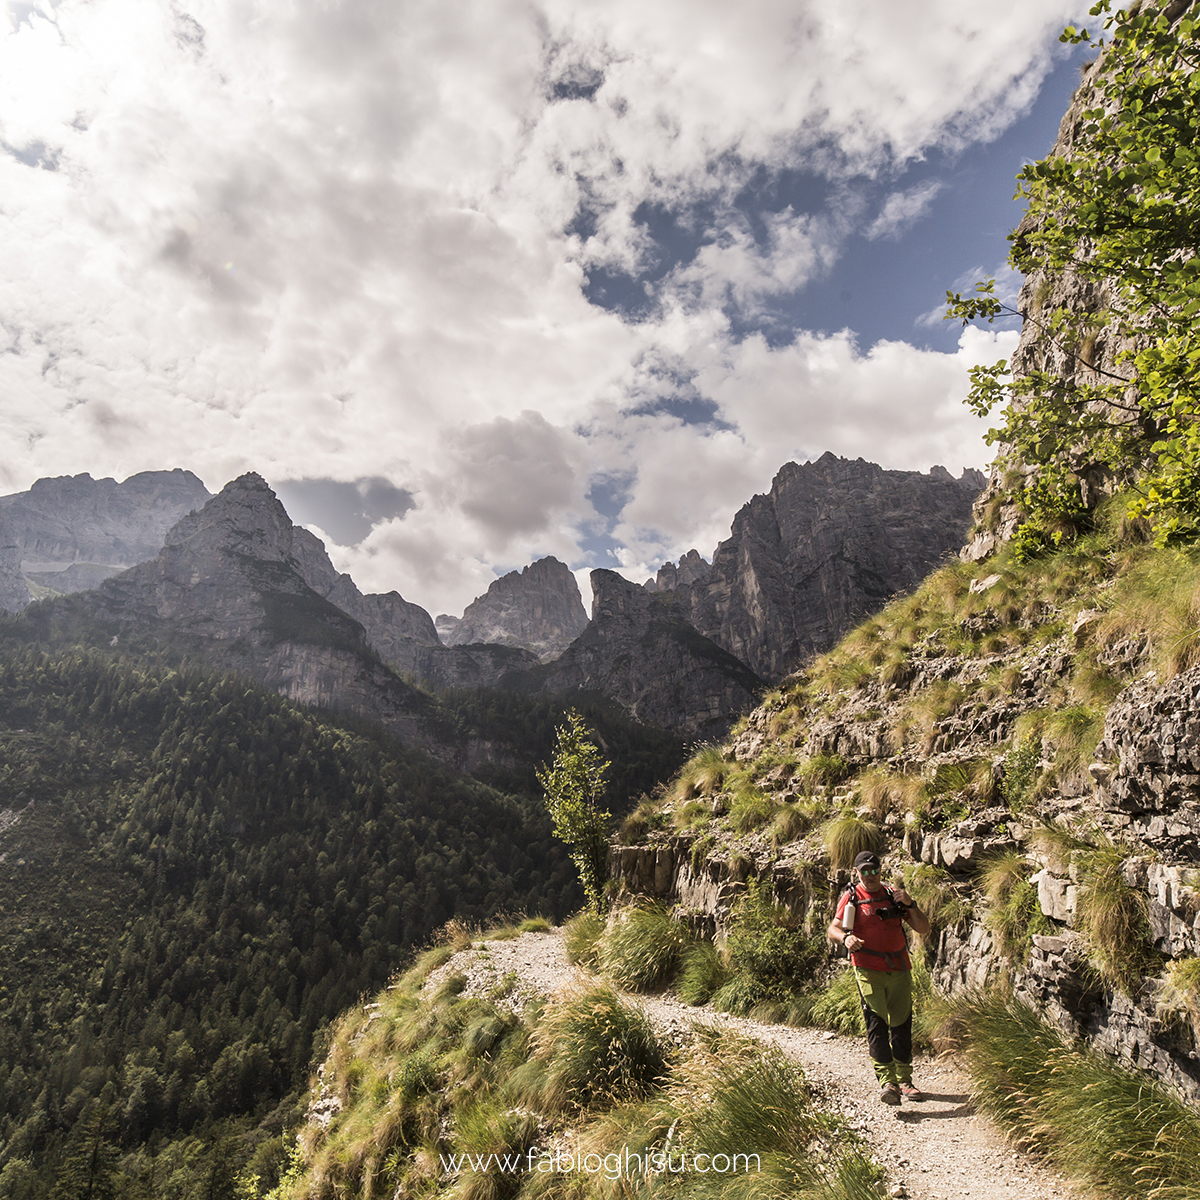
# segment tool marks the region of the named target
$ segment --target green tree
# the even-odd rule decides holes
[[[1074,304],[1018,313],[1059,350],[1064,370],[1026,370],[1014,378],[1004,362],[975,368],[968,404],[981,416],[1003,407],[1004,423],[987,434],[1008,466],[1037,468],[1017,482],[1013,495],[1027,515],[1022,535],[1027,546],[1054,541],[1086,520],[1095,482],[1132,490],[1131,515],[1149,518],[1160,545],[1200,538],[1200,317],[1200,69],[1200,22],[1194,21],[1195,0],[1147,3],[1112,13],[1108,0],[1099,0],[1090,13],[1106,17],[1099,62],[1086,86],[1091,90],[1069,153],[1050,156],[1020,172],[1017,195],[1028,200],[1027,217],[1011,236],[1010,266],[1041,278],[1044,295],[1089,293],[1100,301],[1090,314]],[[1008,311],[987,279],[966,296],[948,292],[947,319],[993,319]],[[1088,31],[1067,27],[1060,40],[1075,44],[1090,40]]]
[[[611,812],[600,808],[610,763],[603,758],[580,714],[572,709],[567,711],[565,723],[557,728],[555,751],[551,764],[538,769],[537,778],[545,793],[546,804],[552,819],[554,834],[568,845],[589,903],[597,912],[602,908]]]

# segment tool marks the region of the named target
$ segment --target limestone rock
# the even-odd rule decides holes
[[[203,507],[211,496],[200,480],[188,470],[139,472],[120,483],[111,478],[94,480],[87,474],[38,479],[28,491],[0,497],[0,512],[5,516],[20,547],[23,567],[55,590],[65,592],[96,585],[103,575],[153,558],[162,547],[167,533],[185,514]],[[51,575],[73,564],[89,564],[92,571],[79,569],[61,581],[68,586],[56,587]]]
[[[21,549],[11,528],[0,509],[0,611],[18,612],[25,608],[30,601],[30,592],[20,569],[21,559]]]
[[[901,591],[914,586],[949,553],[958,549],[970,522],[971,503],[985,480],[978,471],[967,471],[956,481],[941,467],[928,473],[889,471],[860,459],[851,461],[827,453],[815,462],[786,464],[775,477],[769,494],[753,497],[735,516],[730,537],[717,548],[710,566],[694,551],[661,569],[651,588],[655,594],[673,593],[690,624],[766,679],[777,681],[832,644],[847,629]]]
[[[1119,811],[1128,818],[1127,832],[1174,858],[1200,859],[1200,668],[1192,668],[1164,684],[1151,677],[1129,686],[1111,706],[1106,719],[1104,736],[1097,755],[1111,769],[1107,777],[1094,771],[1102,806]]]
[[[720,736],[735,717],[752,706],[763,682],[731,655],[688,624],[671,594],[654,595],[610,570],[592,571],[593,602],[591,623],[556,661],[508,680],[508,686],[540,693],[580,691],[599,692],[618,702],[639,718],[691,736]]]
[[[553,557],[544,557],[519,572],[513,571],[494,581],[487,592],[469,605],[460,620],[444,628],[443,639],[448,647],[478,643],[521,647],[533,651],[543,662],[556,657],[584,630],[588,622],[574,575],[565,564]]]
[[[158,556],[102,583],[95,591],[58,602],[113,628],[117,636],[165,638],[178,645],[195,646],[209,662],[247,674],[297,702],[353,711],[380,721],[406,740],[434,748],[428,725],[430,702],[387,669],[368,643],[363,625],[308,584],[306,573],[323,587],[335,576],[316,538],[294,529],[283,507],[262,478],[250,473],[230,483],[199,512],[192,512],[172,527]]]

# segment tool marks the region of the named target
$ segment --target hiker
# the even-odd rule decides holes
[[[892,889],[882,884],[880,856],[865,850],[854,858],[855,879],[842,895],[828,933],[830,939],[847,947],[859,991],[866,1023],[869,1053],[882,1090],[880,1097],[885,1104],[900,1105],[902,1096],[917,1102],[924,1097],[912,1081],[912,997],[911,968],[904,922],[920,935],[930,932],[930,922],[902,886]]]

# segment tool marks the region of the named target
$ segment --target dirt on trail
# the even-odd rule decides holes
[[[882,1105],[864,1041],[821,1031],[766,1024],[687,1005],[669,995],[648,996],[625,993],[672,1040],[683,1041],[694,1024],[723,1025],[774,1045],[802,1066],[818,1104],[843,1115],[864,1140],[886,1172],[890,1194],[915,1200],[956,1200],[962,1196],[1003,1200],[1056,1200],[1074,1190],[1065,1179],[1028,1156],[1015,1152],[995,1125],[971,1107],[967,1077],[952,1061],[919,1055],[913,1077],[926,1099],[894,1108]],[[489,941],[458,954],[430,977],[425,989],[434,989],[445,976],[455,972],[467,977],[466,994],[495,998],[514,1009],[573,985],[598,982],[598,978],[569,964],[558,931],[547,934],[527,933],[508,941]]]

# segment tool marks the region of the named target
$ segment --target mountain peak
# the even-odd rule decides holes
[[[544,661],[559,654],[586,628],[588,621],[575,577],[565,563],[549,555],[518,571],[513,571],[492,582],[487,592],[469,605],[460,621],[442,631],[445,645],[454,646],[481,643],[522,647],[532,650]]]

